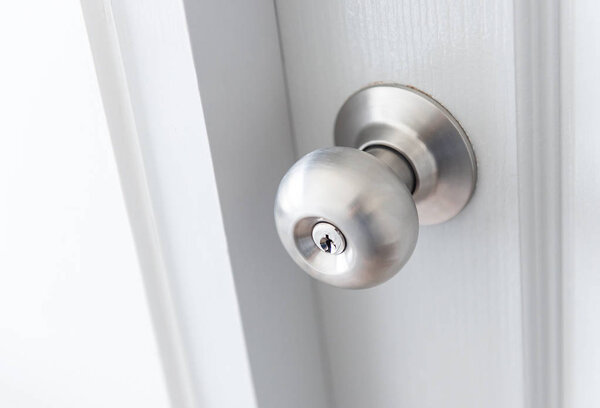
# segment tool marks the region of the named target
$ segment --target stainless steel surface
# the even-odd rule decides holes
[[[470,143],[461,127],[448,111],[430,97],[412,88],[398,85],[375,85],[361,90],[350,97],[340,109],[335,126],[335,140],[338,147],[317,150],[308,154],[295,163],[281,181],[275,202],[275,218],[278,234],[285,248],[298,265],[316,279],[341,288],[366,288],[382,283],[396,274],[408,260],[416,244],[419,224],[434,224],[444,222],[459,213],[472,196],[476,181],[476,162]]]
[[[275,202],[275,217],[278,234],[284,246],[292,258],[311,276],[326,283],[343,288],[366,288],[383,282],[395,275],[406,262],[414,250],[418,234],[418,221],[416,209],[409,190],[390,168],[371,155],[353,148],[335,147],[311,152],[294,164],[281,181]],[[312,234],[315,224],[327,222],[335,226],[342,232],[346,242],[345,250],[337,254],[324,252],[315,244]]]
[[[374,156],[382,162],[389,166],[397,176],[407,187],[412,194],[416,185],[416,177],[409,162],[395,150],[382,146],[368,146],[364,151]]]
[[[413,196],[419,215],[419,222],[424,225],[435,224],[446,221],[458,214],[468,202],[474,190],[476,181],[476,161],[470,142],[460,125],[444,107],[427,95],[413,88],[399,85],[379,84],[363,89],[352,95],[340,109],[335,126],[335,145],[353,147],[363,150],[372,145],[386,146],[396,150],[409,161],[416,177],[416,185]]]
[[[345,238],[340,230],[333,225],[327,222],[319,222],[314,226],[311,234],[315,245],[324,252],[336,255],[342,253],[345,248]]]

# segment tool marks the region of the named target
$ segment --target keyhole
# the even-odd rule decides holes
[[[319,222],[313,227],[312,236],[313,241],[317,248],[326,253],[334,255],[338,255],[344,251],[346,244],[345,239],[341,232],[334,225],[327,222]]]
[[[328,234],[326,234],[320,241],[320,245],[323,251],[324,251],[328,253],[335,252],[336,248],[334,241],[330,238]]]

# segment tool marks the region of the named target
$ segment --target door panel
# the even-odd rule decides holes
[[[598,58],[594,10],[591,0],[572,5],[560,1],[408,0],[202,1],[82,0],[112,136],[173,401],[177,406],[342,407],[526,407],[594,406],[593,383],[598,364],[593,339],[598,338],[595,254],[591,238],[598,229],[593,202],[599,189],[594,164],[598,144],[593,137]],[[297,157],[333,143],[333,125],[338,109],[349,95],[375,80],[413,85],[439,100],[454,114],[469,135],[478,160],[478,184],[472,200],[462,213],[443,225],[422,227],[414,256],[395,278],[379,287],[358,291],[331,288],[312,281],[289,260],[277,238],[271,211],[278,182]]]
[[[412,85],[434,96],[455,115],[471,139],[478,159],[479,179],[473,200],[459,216],[443,225],[422,227],[413,258],[393,280],[379,287],[363,291],[346,291],[317,284],[336,407],[482,407],[518,407],[523,405],[518,195],[512,2],[468,1],[315,1],[305,2],[277,1],[277,7],[294,133],[299,155],[333,144],[333,125],[337,111],[349,94],[374,81],[388,81]]]

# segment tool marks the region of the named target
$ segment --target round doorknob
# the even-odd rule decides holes
[[[303,157],[290,169],[281,182],[276,201],[275,217],[280,236],[285,247],[294,260],[313,277],[336,286],[357,288],[371,286],[389,279],[403,266],[413,252],[418,234],[418,218],[416,208],[409,189],[387,166],[369,153],[346,147],[333,147],[315,151]]]
[[[275,202],[275,218],[277,230],[283,245],[294,261],[311,276],[326,283],[343,288],[366,288],[382,283],[396,274],[410,258],[417,241],[419,224],[435,224],[446,221],[460,212],[472,195],[476,180],[476,166],[474,154],[466,134],[450,113],[432,98],[412,88],[398,85],[377,85],[362,89],[350,97],[339,111],[335,127],[336,147],[320,149],[307,154],[292,166],[280,183]]]

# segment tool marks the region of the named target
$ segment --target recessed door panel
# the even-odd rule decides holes
[[[393,280],[373,289],[352,292],[317,284],[336,407],[520,407],[523,403],[518,197],[512,2],[468,1],[311,1],[301,2],[277,1],[277,9],[295,139],[299,155],[333,144],[333,126],[338,109],[353,92],[370,83],[382,81],[412,85],[431,95],[452,111],[469,136],[478,159],[479,178],[474,197],[462,213],[447,223],[421,228],[418,245],[411,260]]]

